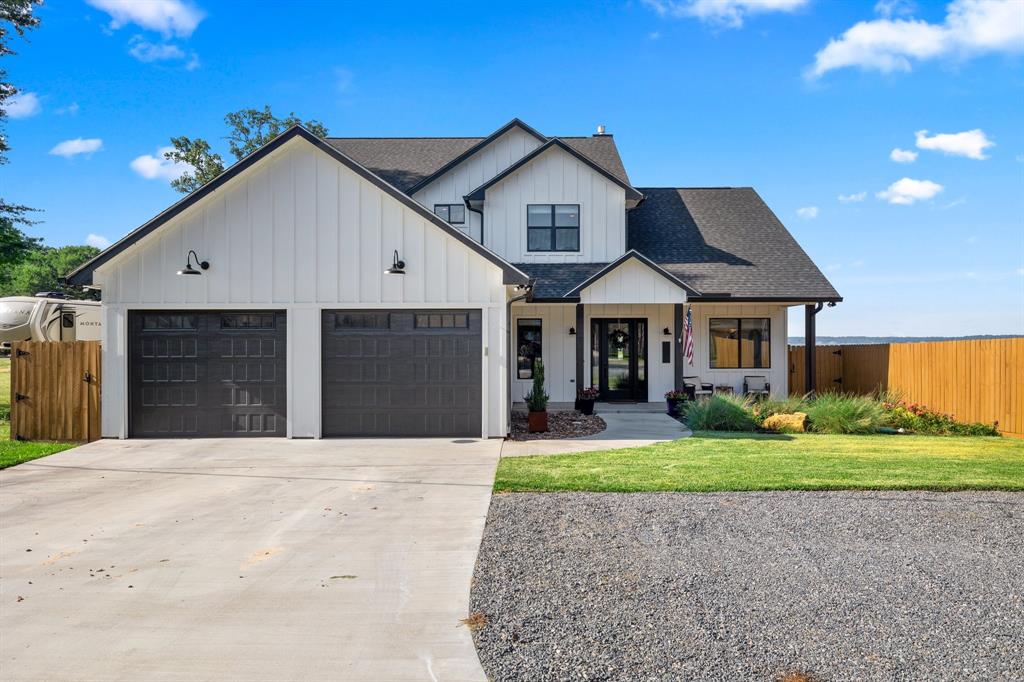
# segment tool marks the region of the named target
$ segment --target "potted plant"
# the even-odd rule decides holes
[[[679,415],[679,406],[681,402],[687,399],[687,392],[673,389],[665,393],[665,397],[667,406],[667,414],[674,417]]]
[[[593,387],[590,387],[577,390],[577,408],[583,415],[592,415],[594,410],[594,404],[599,394],[599,390]]]
[[[533,372],[533,381],[531,391],[523,397],[528,409],[528,420],[529,432],[533,433],[544,432],[548,431],[548,424],[546,408],[550,397],[544,390],[544,365],[542,360],[538,358],[534,361]]]

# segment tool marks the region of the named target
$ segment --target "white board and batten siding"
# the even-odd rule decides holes
[[[483,417],[485,436],[505,436],[506,293],[500,269],[413,210],[304,140],[294,139],[95,271],[94,280],[102,286],[104,306],[104,351],[103,436],[127,436],[127,311],[134,309],[282,309],[288,312],[288,436],[317,438],[320,434],[320,311],[335,308],[481,308],[484,340]],[[199,277],[176,276],[191,248],[212,266]],[[383,274],[396,248],[407,264],[405,276]]]
[[[679,303],[686,302],[686,294],[684,290],[644,263],[630,258],[581,291],[580,298],[582,303],[589,304]]]
[[[625,253],[625,190],[559,147],[553,146],[486,190],[484,245],[512,263],[525,262],[612,262]],[[580,252],[529,252],[527,246],[527,208],[528,204],[580,204]]]
[[[480,149],[470,157],[448,171],[414,194],[414,198],[430,210],[437,204],[464,204],[464,197],[507,168],[540,145],[540,140],[518,127],[513,127]],[[480,214],[466,209],[466,227],[456,225],[479,243],[481,237]]]

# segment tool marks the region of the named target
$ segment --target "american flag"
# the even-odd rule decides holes
[[[689,366],[693,366],[694,362],[694,346],[693,339],[692,316],[692,307],[688,306],[684,323],[684,354]]]

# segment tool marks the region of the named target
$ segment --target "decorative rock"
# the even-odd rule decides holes
[[[763,423],[763,427],[767,430],[783,433],[802,433],[806,431],[807,419],[807,413],[797,412],[790,414],[778,414],[772,415],[766,418]]]

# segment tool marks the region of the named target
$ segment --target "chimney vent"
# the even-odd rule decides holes
[[[597,130],[596,135],[605,135],[605,125],[601,124],[597,126]]]

